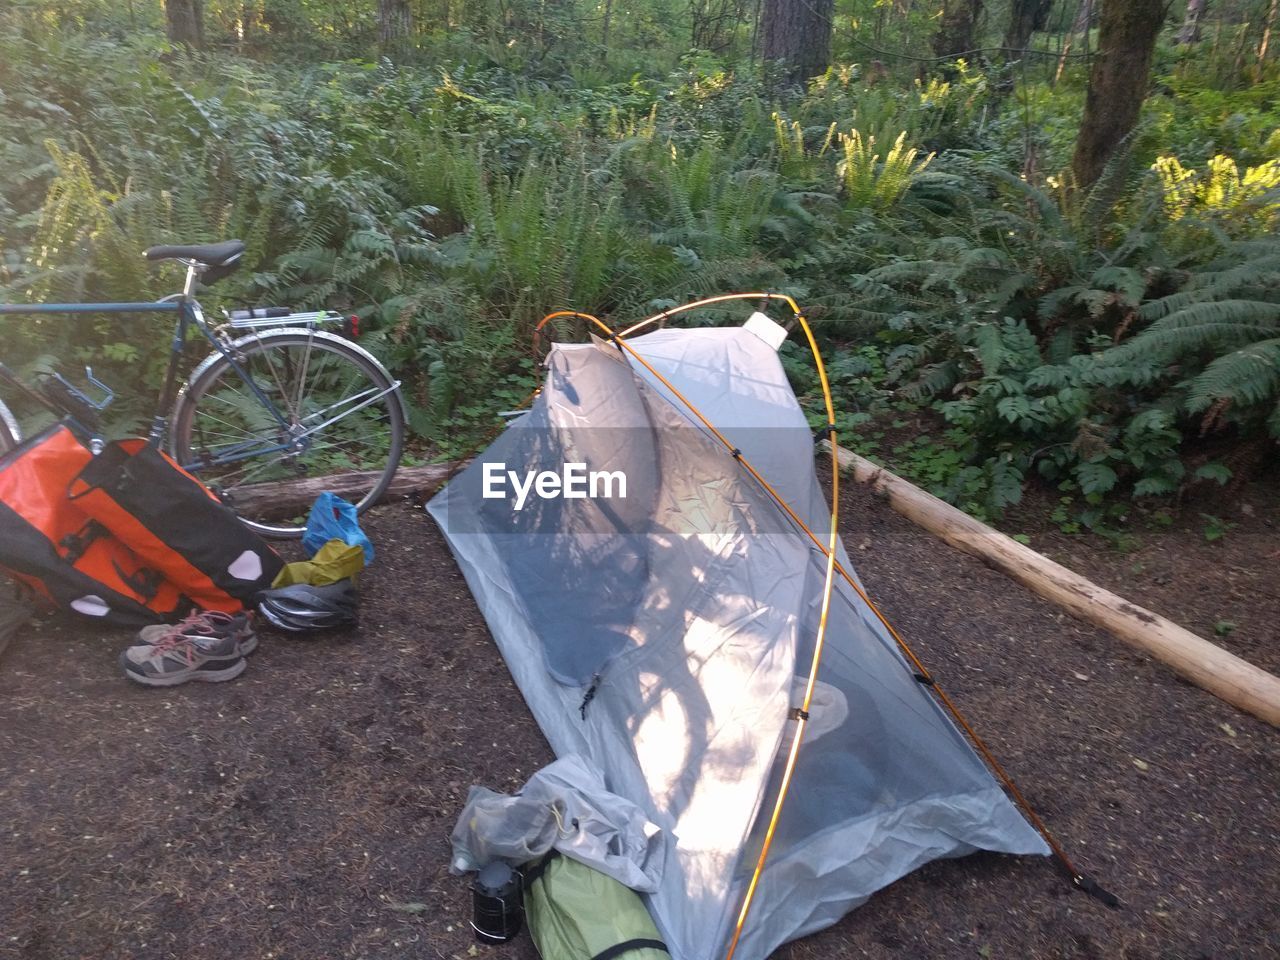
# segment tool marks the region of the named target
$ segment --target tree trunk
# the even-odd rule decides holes
[[[332,474],[326,477],[257,483],[238,487],[229,499],[236,509],[248,514],[285,518],[305,511],[321,492],[329,491],[354,501],[363,496],[371,487],[376,473],[355,472],[347,474]],[[430,494],[443,486],[467,461],[459,461],[416,467],[400,467],[381,500],[385,501],[415,494]]]
[[[1174,44],[1189,44],[1200,41],[1200,25],[1207,6],[1207,0],[1188,0],[1184,21],[1174,39]]]
[[[1077,16],[1073,24],[1072,29],[1073,33],[1082,33],[1087,37],[1088,33],[1092,26],[1094,11],[1094,4],[1093,0],[1083,0],[1078,11]]]
[[[954,57],[970,53],[975,48],[974,35],[982,9],[982,0],[946,0],[943,7],[941,23],[938,34],[934,37],[933,48],[936,56],[943,58]]]
[[[1093,0],[1080,0],[1079,7],[1076,18],[1071,29],[1067,34],[1061,49],[1057,67],[1051,84],[1055,86],[1060,80],[1067,61],[1071,53],[1074,35],[1082,31],[1084,32],[1086,51],[1088,46],[1088,31],[1092,20],[1093,8]]]
[[[1270,0],[1268,11],[1258,52],[1258,78],[1261,79],[1274,26],[1277,19],[1277,13],[1280,8],[1280,0]]]
[[[752,32],[751,39],[750,60],[754,68],[755,61],[761,54],[760,46],[763,11],[763,5],[762,0],[754,0]]]
[[[1134,129],[1147,93],[1155,44],[1166,10],[1163,0],[1106,0],[1101,11],[1098,55],[1091,69],[1085,106],[1072,164],[1076,187],[1086,190],[1096,183],[1116,149]]]
[[[609,50],[610,31],[613,0],[605,0],[603,17],[601,47],[601,57],[602,61],[607,61]]]
[[[1022,56],[1027,49],[1033,33],[1038,30],[1043,30],[1054,0],[1013,0],[1010,21],[1003,43],[1006,58],[1016,59]]]
[[[784,64],[787,82],[798,83],[823,73],[830,63],[830,54],[834,0],[765,0],[764,8],[763,57],[765,61],[775,61]]]
[[[167,36],[172,43],[182,45],[192,49],[200,49],[204,46],[202,4],[200,0],[164,0]]]
[[[409,35],[412,24],[412,19],[408,0],[378,0],[379,42],[384,45],[395,42]]]

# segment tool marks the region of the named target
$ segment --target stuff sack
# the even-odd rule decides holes
[[[524,905],[526,921],[539,954],[546,960],[671,960],[648,911],[639,895],[616,880],[552,849],[549,855],[524,871]]]
[[[364,550],[358,546],[351,546],[337,539],[328,542],[309,560],[292,562],[285,565],[272,583],[273,588],[304,584],[318,587],[331,585],[344,580],[356,581],[364,566]]]
[[[270,587],[284,563],[269,545],[249,529],[200,482],[143,439],[112,441],[76,474],[67,488],[67,496],[79,509],[108,530],[200,607],[234,614],[253,602],[259,592]]]
[[[350,546],[362,547],[364,566],[372,565],[374,558],[374,550],[372,544],[359,525],[356,507],[331,492],[325,491],[318,496],[310,511],[302,543],[309,556],[313,556],[329,541],[336,539]]]
[[[71,429],[60,423],[37,435],[0,458],[0,568],[31,588],[37,596],[56,605],[117,626],[134,627],[175,619],[191,605],[178,589],[66,497],[69,483],[94,459],[91,451]]]

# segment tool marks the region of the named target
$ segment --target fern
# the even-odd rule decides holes
[[[1208,346],[1228,347],[1266,336],[1280,327],[1280,303],[1248,300],[1230,299],[1195,303],[1167,315],[1112,354],[1115,359],[1122,360],[1149,351],[1164,357],[1172,357]]]
[[[906,132],[900,133],[883,159],[875,152],[876,142],[874,135],[865,137],[856,129],[847,135],[841,134],[839,140],[843,156],[837,170],[848,202],[855,207],[869,207],[881,210],[888,209],[903,196],[915,177],[927,167],[934,155],[930,153],[917,163],[918,149],[906,146]]]
[[[1242,174],[1233,158],[1220,154],[1211,158],[1202,171],[1185,168],[1175,156],[1159,157],[1152,168],[1158,177],[1162,190],[1166,216],[1175,221],[1191,216],[1206,217],[1229,222],[1238,229],[1253,233],[1272,229],[1280,216],[1280,160],[1271,160],[1259,165],[1247,167]]]
[[[1220,260],[1201,273],[1192,273],[1181,290],[1143,306],[1138,315],[1153,322],[1128,342],[1107,352],[1104,357],[1111,366],[1131,364],[1138,358],[1181,366],[1185,385],[1184,409],[1199,414],[1229,404],[1233,420],[1273,416],[1272,409],[1280,393],[1280,376],[1276,365],[1280,355],[1280,270],[1275,241],[1230,244]]]
[[[1193,412],[1201,412],[1222,401],[1228,401],[1238,406],[1250,407],[1268,404],[1280,396],[1280,337],[1255,342],[1246,347],[1216,358],[1199,374],[1190,381],[1186,407]]]

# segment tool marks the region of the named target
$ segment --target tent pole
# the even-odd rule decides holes
[[[780,299],[789,306],[805,333],[816,361],[828,415],[826,446],[837,450],[834,410],[824,365],[811,330],[798,305],[789,295],[762,293],[740,293],[709,298],[662,312],[618,333],[596,316],[577,311],[561,311],[544,316],[535,329],[536,336],[547,322],[558,317],[574,317],[587,320],[599,328],[619,351],[636,361],[669,390],[726,449],[823,554],[827,562],[827,574],[816,646],[803,707],[793,713],[798,725],[761,853],[747,890],[725,960],[732,960],[761,874],[792,775],[808,717],[807,710],[815,683],[822,648],[834,574],[838,573],[859,596],[917,670],[916,679],[930,688],[958,723],[1044,840],[1075,886],[1111,907],[1120,906],[1117,898],[1097,884],[1091,877],[1080,872],[985,744],[939,685],[928,674],[925,667],[854,578],[835,559],[838,538],[837,497],[840,467],[839,457],[832,456],[833,484],[832,520],[829,544],[824,544],[769,482],[753,466],[718,428],[674,385],[627,343],[623,336],[657,320],[713,303],[750,299]]]
[[[826,410],[828,443],[836,444],[836,427],[833,401],[825,368],[816,339],[796,302],[790,296],[765,293],[742,293],[709,298],[657,314],[619,334],[594,316],[573,311],[562,311],[548,315],[536,326],[535,335],[549,320],[562,316],[573,316],[591,321],[604,331],[617,348],[640,364],[659,381],[730,451],[732,455],[824,552],[826,559],[824,587],[814,650],[802,705],[792,711],[791,719],[797,720],[797,728],[783,771],[780,787],[752,876],[746,889],[725,960],[732,960],[747,920],[789,789],[806,727],[824,645],[837,564],[835,559],[838,542],[838,499],[840,466],[833,458],[831,517],[827,543],[825,547],[766,480],[760,475],[741,453],[688,398],[623,339],[625,335],[659,319],[714,303],[747,299],[780,299],[787,303],[804,332],[818,372]]]
[[[802,705],[791,713],[798,725],[786,762],[780,787],[753,874],[744,895],[732,938],[726,954],[726,960],[732,960],[747,920],[757,887],[765,865],[788,792],[809,718],[809,713],[823,651],[834,581],[838,535],[839,488],[840,466],[833,458],[832,466],[831,517],[827,547],[823,594],[814,650]],[[818,371],[826,409],[828,443],[836,445],[836,431],[834,407],[827,375],[818,345],[806,320],[793,301],[791,306],[805,334]],[[735,459],[743,460],[742,456],[735,449]]]

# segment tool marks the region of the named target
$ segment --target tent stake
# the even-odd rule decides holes
[[[1232,705],[1276,726],[1280,726],[1280,679],[1165,618],[1112,593],[986,525],[879,466],[842,447],[833,448],[840,467],[851,470],[855,480],[873,487],[897,512],[961,550],[980,559],[1087,622],[1104,628],[1126,643],[1147,652],[1190,681]],[[832,445],[824,442],[821,447],[830,453]]]

